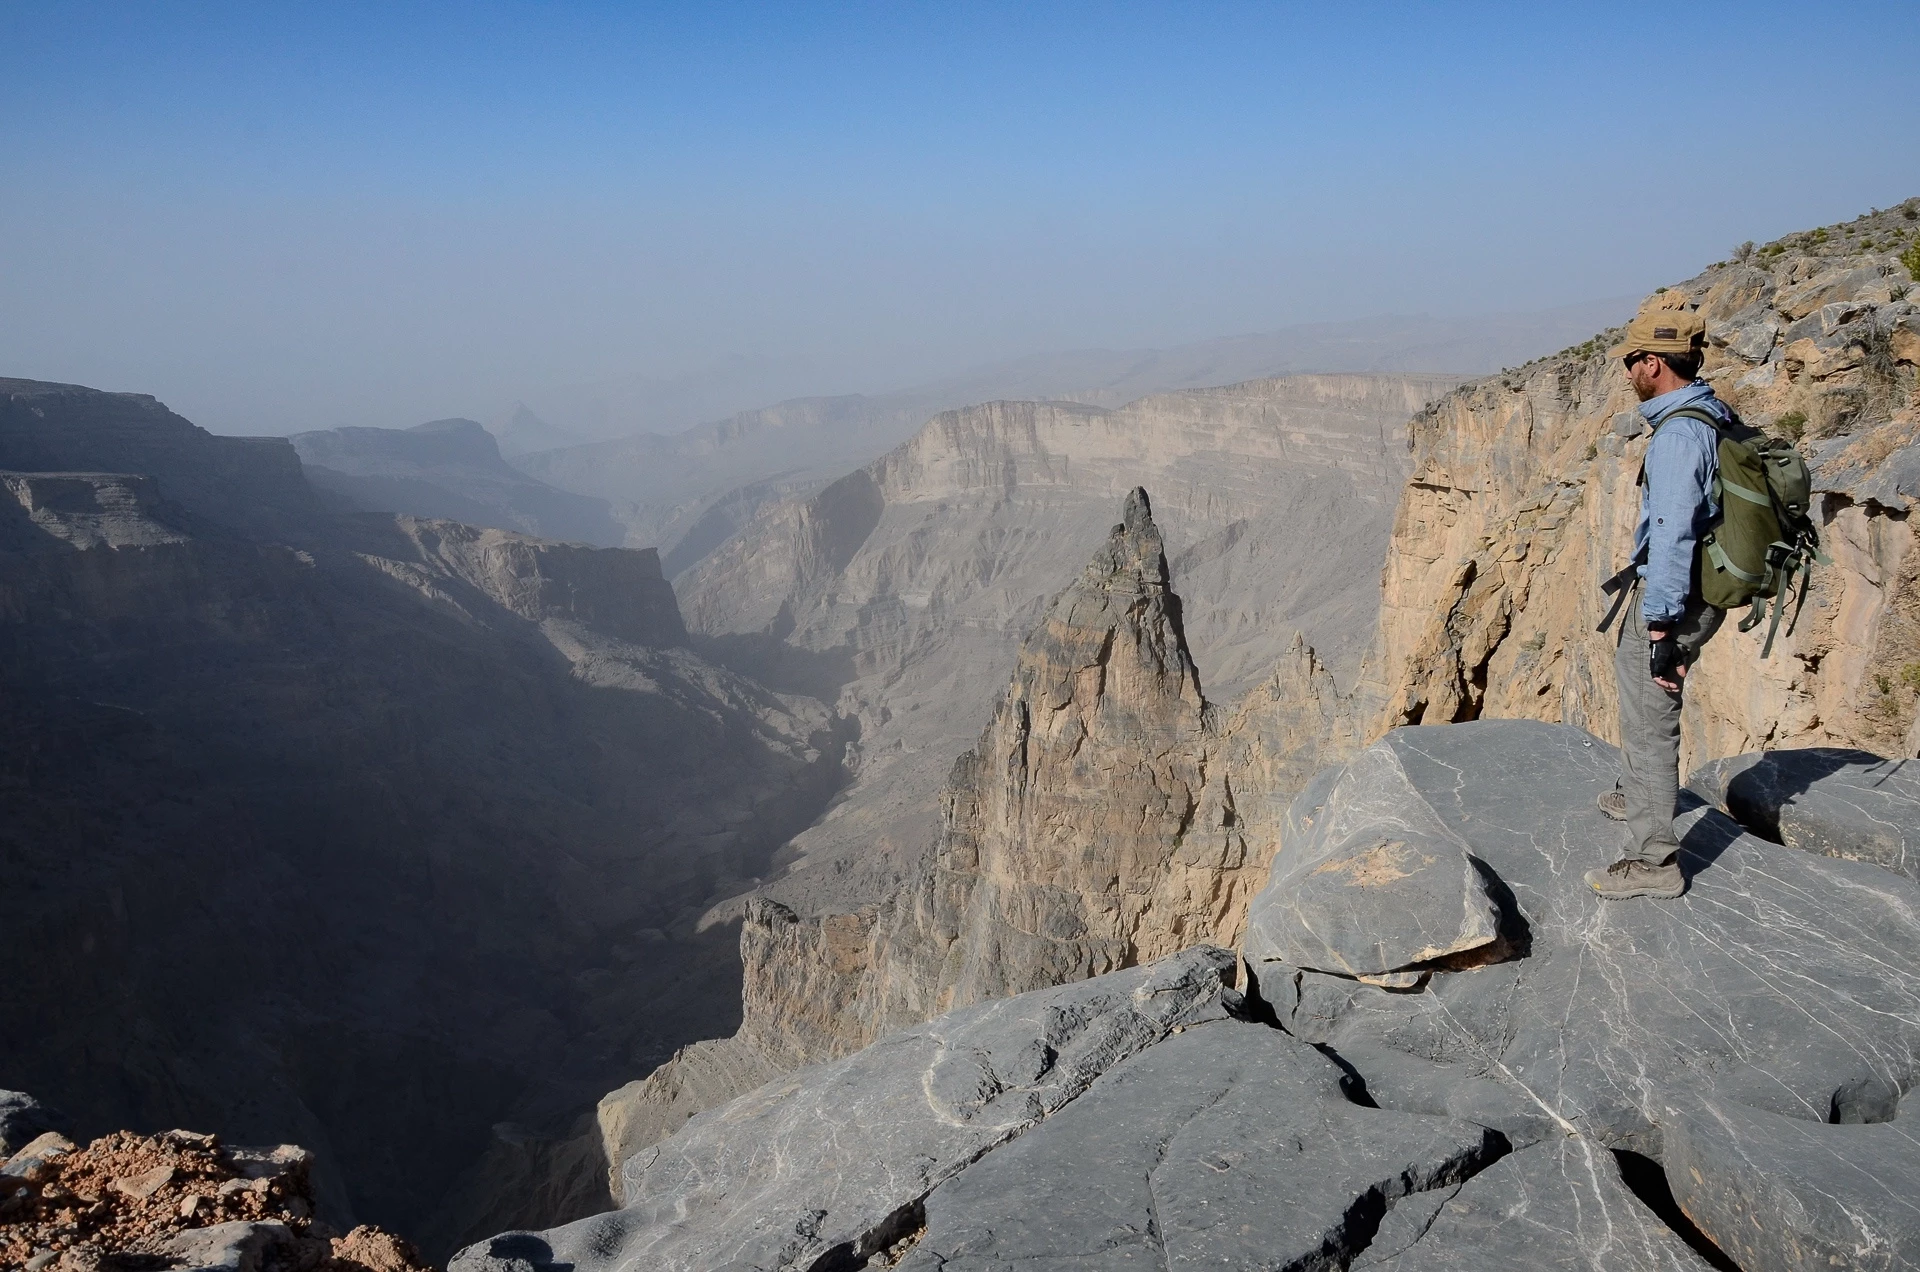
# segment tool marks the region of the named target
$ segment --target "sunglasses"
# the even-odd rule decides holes
[[[1643,351],[1638,351],[1625,356],[1622,360],[1622,364],[1625,369],[1630,371],[1636,363],[1645,358],[1655,356]]]

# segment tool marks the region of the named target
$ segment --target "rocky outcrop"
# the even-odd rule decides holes
[[[1816,470],[1818,522],[1832,565],[1816,568],[1807,608],[1767,661],[1758,657],[1765,629],[1740,634],[1729,624],[1707,649],[1690,685],[1684,733],[1689,762],[1771,747],[1850,746],[1883,755],[1914,755],[1920,739],[1910,739],[1920,676],[1920,560],[1910,552],[1909,513],[1920,488],[1908,474],[1920,460],[1920,421],[1913,395],[1920,350],[1920,295],[1896,254],[1915,232],[1912,201],[1900,208],[1748,251],[1651,297],[1649,305],[1695,307],[1709,324],[1706,378],[1751,424],[1798,435]],[[1401,500],[1387,557],[1377,653],[1363,680],[1370,734],[1399,723],[1514,717],[1566,721],[1611,737],[1616,715],[1608,637],[1594,633],[1604,605],[1596,586],[1627,556],[1637,505],[1636,472],[1647,439],[1629,387],[1598,336],[1586,344],[1456,391],[1413,418],[1413,473]]]
[[[653,1075],[609,1095],[599,1109],[604,1142],[613,1165],[700,1109],[738,1094],[776,1072],[835,1056],[951,1008],[1081,979],[1157,958],[1195,941],[1234,942],[1265,864],[1262,846],[1249,847],[1222,757],[1228,748],[1273,759],[1254,783],[1285,778],[1284,743],[1226,733],[1202,692],[1148,495],[1137,489],[1079,579],[1057,596],[1022,648],[1013,677],[980,740],[954,764],[940,799],[941,823],[936,842],[904,871],[890,895],[850,910],[823,909],[807,915],[767,899],[746,906],[741,933],[744,980],[742,1025],[734,1037],[690,1047]],[[1326,674],[1303,647],[1269,682],[1270,690]]]
[[[627,541],[626,528],[613,518],[606,500],[558,489],[518,471],[503,459],[496,438],[476,421],[456,418],[429,422],[407,430],[351,427],[298,434],[290,438],[311,484],[357,507],[520,532],[549,539],[616,547]]]
[[[802,915],[777,903],[757,900],[746,912],[742,933],[745,986],[742,1027],[732,1042],[685,1053],[652,1077],[608,1098],[601,1115],[632,1126],[672,1129],[660,1101],[686,1108],[690,1097],[739,1093],[692,1077],[726,1058],[743,1079],[841,1054],[946,1010],[1138,965],[1199,941],[1233,942],[1265,863],[1242,837],[1232,786],[1217,762],[1224,742],[1185,641],[1179,598],[1171,590],[1161,537],[1144,490],[1126,499],[1122,519],[1078,579],[1057,597],[1022,649],[1014,675],[979,742],[955,763],[941,799],[940,837],[893,897],[853,910]],[[622,1152],[638,1147],[630,1131],[619,1136]]]
[[[1430,961],[1418,992],[1391,992],[1299,965],[1262,937],[1264,908],[1302,902],[1263,893],[1244,950],[1259,993],[1285,1029],[1346,1059],[1382,1106],[1472,1108],[1517,1144],[1538,1134],[1542,1115],[1593,1158],[1611,1150],[1659,1159],[1683,1211],[1743,1268],[1808,1267],[1847,1247],[1842,1266],[1899,1266],[1912,1230],[1912,1204],[1885,1185],[1920,1167],[1911,1137],[1855,1134],[1860,1123],[1888,1123],[1920,1078],[1920,894],[1913,882],[1881,867],[1798,851],[1754,837],[1718,811],[1697,803],[1679,821],[1689,893],[1678,903],[1603,903],[1579,883],[1581,870],[1612,858],[1623,835],[1591,803],[1615,778],[1617,755],[1578,729],[1522,721],[1395,730],[1351,765],[1318,778],[1298,799],[1274,875],[1286,874],[1296,850],[1313,854],[1322,827],[1413,817],[1436,820],[1469,848],[1501,909],[1504,942],[1486,958]],[[1451,1066],[1450,1077],[1409,1093],[1400,1070]],[[1920,830],[1920,803],[1890,794],[1882,810]],[[1505,1111],[1474,1084],[1486,1082],[1519,1098]],[[1852,1181],[1831,1172],[1844,1158]],[[1379,891],[1356,877],[1355,893]]]
[[[1234,959],[1223,950],[1200,948],[1156,964],[1017,999],[982,1004],[897,1034],[844,1060],[798,1071],[691,1122],[683,1131],[626,1163],[623,1209],[546,1234],[506,1234],[463,1252],[451,1267],[490,1272],[519,1257],[542,1269],[552,1263],[608,1268],[638,1261],[660,1269],[815,1266],[823,1259],[861,1260],[884,1250],[916,1228],[919,1209],[933,1189],[1080,1096],[1103,1074],[1179,1031],[1228,1017],[1240,1000],[1227,986]],[[836,1168],[817,1169],[824,1151]]]
[[[1406,471],[1400,431],[1409,412],[1455,383],[1453,376],[1302,376],[1148,398],[1113,411],[1069,402],[997,402],[938,415],[907,444],[809,498],[766,508],[754,523],[677,582],[697,647],[770,684],[826,697],[860,724],[853,787],[781,857],[786,877],[767,895],[801,915],[855,912],[890,895],[919,873],[919,859],[941,831],[936,815],[954,756],[970,748],[1015,669],[1021,643],[1046,617],[1049,597],[1101,547],[1125,493],[1141,484],[1155,492],[1154,517],[1169,545],[1169,577],[1183,599],[1181,626],[1215,700],[1229,703],[1270,680],[1284,660],[1288,677],[1350,675],[1372,630],[1379,554],[1385,550],[1390,502]],[[1301,752],[1302,723],[1256,721],[1240,734],[1252,748],[1278,748],[1256,766],[1273,774],[1321,763]],[[1315,652],[1288,653],[1297,631]]]
[[[1687,786],[1757,835],[1798,849],[1846,859],[1869,861],[1920,880],[1920,828],[1907,813],[1920,801],[1920,772],[1911,760],[1886,760],[1867,753],[1834,748],[1812,748],[1749,754],[1713,761],[1693,773]]]
[[[558,544],[443,521],[327,513],[306,490],[290,448],[256,487],[244,463],[222,476],[226,446],[148,400],[14,382],[0,429],[6,464],[44,456],[59,472],[9,470],[0,492],[0,867],[7,1079],[67,1109],[79,1134],[197,1124],[239,1141],[294,1138],[316,1151],[316,1200],[328,1221],[378,1220],[444,1252],[466,1235],[603,1207],[606,1163],[548,1149],[601,1094],[697,1038],[728,1034],[740,1020],[736,933],[697,928],[702,912],[767,872],[770,857],[838,788],[847,734],[819,701],[771,692],[684,647],[684,628],[653,553]],[[501,1189],[537,1158],[584,1181],[585,1193]],[[109,464],[147,464],[149,472],[85,472]]]
[[[0,471],[41,474],[106,473],[147,477],[158,483],[174,506],[207,522],[248,533],[285,538],[299,535],[320,511],[320,503],[304,479],[297,454],[286,438],[217,436],[195,426],[148,395],[104,392],[79,386],[0,377]]]
[[[977,745],[956,763],[943,802],[943,835],[912,915],[888,934],[875,971],[880,982],[914,980],[892,991],[900,1006],[879,1009],[872,1027],[882,1029],[902,1013],[924,1014],[1093,976],[1160,957],[1197,940],[1232,941],[1254,871],[1238,827],[1230,784],[1209,769],[1217,733],[1184,637],[1179,599],[1169,588],[1164,551],[1144,490],[1133,491],[1109,539],[1077,582],[1060,595],[1024,646],[1011,684]]]
[[[162,1267],[250,1272],[424,1272],[427,1266],[408,1242],[376,1227],[360,1226],[342,1235],[314,1217],[310,1152],[292,1145],[255,1149],[224,1145],[214,1136],[175,1130],[154,1137],[115,1132],[81,1147],[57,1133],[47,1133],[0,1164],[0,1264],[33,1272],[126,1267]]]
[[[1220,988],[1230,960],[1203,946],[1141,968],[956,1010],[828,1064],[798,1070],[694,1121],[628,1164],[625,1208],[551,1232],[505,1234],[460,1255],[460,1272],[658,1267],[981,1269],[1050,1264],[1097,1268],[1200,1265],[1412,1269],[1903,1267],[1915,1258],[1915,1211],[1907,1189],[1920,1156],[1897,1114],[1920,1081],[1920,885],[1887,869],[1767,843],[1702,803],[1680,819],[1689,892],[1677,902],[1603,902],[1581,883],[1580,870],[1610,858],[1623,832],[1593,806],[1618,764],[1605,742],[1568,726],[1499,721],[1395,730],[1348,765],[1319,774],[1293,804],[1273,880],[1382,828],[1465,852],[1496,915],[1499,940],[1427,958],[1411,985],[1290,963],[1263,920],[1276,908],[1316,931],[1339,931],[1346,913],[1380,911],[1379,932],[1446,930],[1458,916],[1457,898],[1403,885],[1391,870],[1349,870],[1311,895],[1274,886],[1261,894],[1242,954],[1251,975],[1246,1010]],[[1890,795],[1887,810],[1920,827],[1920,802]]]

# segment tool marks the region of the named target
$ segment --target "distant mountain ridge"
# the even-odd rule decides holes
[[[434,518],[604,546],[620,546],[627,534],[611,516],[605,500],[556,489],[510,466],[502,457],[497,439],[478,422],[461,417],[428,422],[407,430],[355,427],[301,433],[291,439],[311,482],[361,508]]]
[[[680,572],[703,556],[676,548],[717,506],[737,530],[766,499],[742,499],[743,489],[779,480],[783,498],[810,483],[816,488],[893,448],[939,412],[999,400],[1067,400],[1112,407],[1160,393],[1294,374],[1358,372],[1484,374],[1537,356],[1540,350],[1574,343],[1631,315],[1632,299],[1611,299],[1538,312],[1461,318],[1401,316],[1299,326],[1160,349],[1065,351],[987,364],[935,381],[886,393],[796,397],[676,431],[640,431],[628,437],[518,455],[514,466],[559,488],[606,499],[627,529],[629,546],[659,546]],[[716,542],[709,524],[702,541]]]

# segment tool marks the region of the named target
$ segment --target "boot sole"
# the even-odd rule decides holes
[[[1586,883],[1590,890],[1603,899],[1610,900],[1621,900],[1646,898],[1664,900],[1680,899],[1687,889],[1684,880],[1678,888],[1649,886],[1626,890],[1604,890],[1590,882]]]
[[[1625,822],[1625,812],[1616,812],[1596,799],[1596,806],[1602,814],[1610,820],[1617,822]]]

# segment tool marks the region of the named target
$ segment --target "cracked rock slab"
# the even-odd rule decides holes
[[[1568,1270],[1619,1269],[1637,1272],[1708,1272],[1710,1266],[1627,1190],[1613,1154],[1585,1137],[1564,1137],[1511,1155],[1456,1187],[1399,1202],[1385,1217],[1367,1250],[1351,1264],[1352,1272],[1480,1272],[1486,1269]]]
[[[1498,939],[1501,914],[1464,840],[1447,827],[1409,783],[1393,748],[1373,747],[1342,772],[1316,812],[1288,825],[1266,886],[1251,904],[1245,946],[1249,958],[1367,979],[1395,988],[1410,988],[1423,978],[1418,966],[1492,945]]]
[[[1708,1236],[1746,1272],[1799,1272],[1840,1267],[1878,1272],[1920,1267],[1920,1134],[1910,1120],[1834,1126],[1767,1113],[1726,1102],[1705,1102],[1672,1115],[1665,1136],[1666,1169],[1677,1201]]]
[[[1419,993],[1396,993],[1273,960],[1249,962],[1259,993],[1285,1027],[1339,1055],[1388,1102],[1474,1113],[1520,1143],[1541,1133],[1533,1108],[1566,1136],[1659,1159],[1682,1206],[1715,1238],[1748,1224],[1742,1267],[1835,1266],[1795,1260],[1804,1249],[1847,1262],[1868,1249],[1856,1221],[1878,1204],[1870,1227],[1899,1250],[1916,1171],[1898,1113],[1920,1081],[1920,885],[1879,866],[1801,851],[1753,836],[1719,810],[1690,801],[1676,821],[1690,890],[1679,901],[1602,902],[1583,886],[1580,873],[1619,854],[1626,834],[1592,805],[1617,773],[1617,752],[1577,729],[1520,720],[1395,730],[1374,747],[1396,755],[1404,787],[1472,848],[1504,892],[1517,956],[1505,962],[1434,974]],[[1289,821],[1324,817],[1344,794],[1339,778],[1319,778],[1301,795]],[[1861,1146],[1851,1173],[1815,1167],[1842,1139]],[[1513,1092],[1520,1101],[1486,1099],[1481,1079]],[[1450,1066],[1438,1076],[1382,1052]],[[1675,1110],[1720,1109],[1711,1122]],[[1490,1170],[1473,1189],[1492,1189],[1500,1176]]]
[[[1834,857],[1871,862],[1920,880],[1920,762],[1902,759],[1890,760],[1861,751],[1841,748],[1810,748],[1752,753],[1711,761],[1690,775],[1688,787],[1758,835],[1801,850]]]
[[[1457,1120],[1362,1107],[1345,1098],[1341,1070],[1313,1049],[1264,1026],[1227,1021],[1184,1032],[1117,1066],[1066,1109],[1011,1144],[1000,1148],[933,1193],[925,1207],[926,1233],[900,1265],[901,1272],[985,1272],[1017,1266],[1025,1272],[1141,1268],[1330,1267],[1364,1245],[1378,1215],[1395,1198],[1456,1183],[1504,1151],[1497,1135]]]
[[[1667,1093],[1691,1092],[1814,1121],[1868,1117],[1920,1083],[1920,885],[1878,867],[1801,852],[1756,838],[1716,810],[1695,807],[1677,820],[1690,890],[1680,901],[1603,902],[1582,885],[1581,872],[1618,856],[1626,833],[1593,805],[1617,773],[1617,752],[1578,729],[1523,720],[1395,729],[1372,749],[1392,751],[1407,781],[1391,785],[1398,798],[1416,798],[1469,844],[1512,897],[1518,958],[1468,970],[1435,973],[1420,993],[1394,993],[1259,957],[1250,939],[1247,953],[1259,990],[1287,1029],[1336,1049],[1386,1047],[1510,1085],[1565,1130],[1657,1156],[1658,1126]],[[1298,804],[1343,799],[1339,782],[1316,781]],[[1327,815],[1299,804],[1289,818]]]
[[[1227,952],[1202,945],[1143,967],[956,1011],[884,1038],[843,1060],[802,1069],[690,1121],[679,1133],[633,1157],[623,1170],[627,1203],[622,1209],[539,1234],[505,1233],[456,1255],[452,1269],[566,1268],[573,1272],[686,1272],[806,1269],[864,1257],[895,1242],[928,1192],[988,1152],[1055,1113],[1107,1071],[1180,1029],[1227,1018],[1238,997],[1226,986],[1236,960]]]

